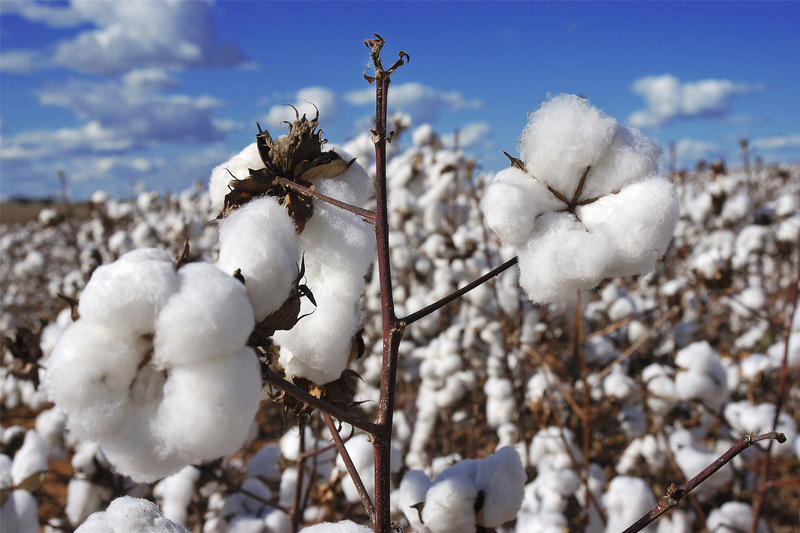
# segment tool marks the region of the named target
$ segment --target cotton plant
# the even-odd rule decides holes
[[[511,167],[495,175],[481,203],[487,222],[504,243],[513,247],[519,255],[520,283],[532,301],[542,303],[573,297],[576,290],[595,288],[604,278],[648,273],[666,250],[679,215],[678,197],[674,186],[657,172],[657,160],[661,150],[654,141],[645,137],[637,130],[623,127],[579,96],[558,95],[543,103],[540,109],[532,113],[520,139],[520,159],[513,158]]]
[[[80,317],[61,336],[48,361],[46,384],[50,397],[66,414],[70,431],[77,437],[99,441],[107,458],[118,470],[138,480],[152,481],[175,472],[186,465],[231,454],[239,449],[247,437],[260,400],[261,384],[258,359],[246,343],[255,322],[244,284],[209,263],[189,263],[178,268],[164,251],[138,248],[117,261],[97,269],[81,295],[78,310]]]

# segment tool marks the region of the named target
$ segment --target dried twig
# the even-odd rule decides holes
[[[330,415],[323,413],[324,419],[333,438],[338,451],[344,462],[347,470],[361,498],[365,508],[371,520],[375,521],[375,511],[374,506],[359,474],[354,464]]]

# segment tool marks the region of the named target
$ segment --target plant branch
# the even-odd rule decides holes
[[[403,324],[408,325],[419,320],[436,311],[467,293],[473,289],[485,283],[490,279],[498,275],[518,262],[518,257],[514,257],[503,264],[477,279],[438,301],[431,304],[416,312],[409,315],[402,319]]]
[[[338,200],[329,196],[323,194],[281,177],[276,177],[275,181],[282,185],[293,189],[302,194],[330,204],[355,214],[365,219],[369,222],[374,224],[375,220],[375,213],[371,211]]]
[[[622,533],[635,533],[641,530],[672,508],[678,505],[681,499],[739,454],[756,443],[765,440],[776,440],[780,443],[786,442],[785,434],[772,431],[761,435],[745,435],[726,452],[705,469],[677,489],[673,484],[668,488],[667,493],[651,511],[629,527]]]
[[[360,476],[354,464],[330,415],[326,413],[322,413],[328,428],[333,438],[338,451],[354,484],[371,521],[375,521],[375,510],[373,504]]]
[[[304,455],[305,449],[305,425],[301,417],[298,425],[299,437],[299,447],[298,456],[296,462],[296,482],[294,490],[293,505],[291,515],[291,524],[293,533],[298,533],[302,511],[302,488],[304,473],[304,465],[305,459]]]
[[[374,424],[362,419],[357,416],[329,404],[323,400],[312,395],[293,384],[280,377],[268,368],[263,374],[266,382],[270,385],[283,391],[296,399],[305,403],[310,406],[330,415],[342,421],[350,424],[370,434],[376,434],[380,429]]]

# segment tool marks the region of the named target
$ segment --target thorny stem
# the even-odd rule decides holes
[[[326,413],[322,413],[328,428],[334,440],[337,449],[355,486],[365,508],[371,520],[374,521],[375,517],[375,509],[368,493],[358,472],[330,415]]]
[[[763,440],[776,440],[780,443],[786,442],[785,434],[772,431],[771,432],[755,436],[745,435],[726,452],[705,469],[677,489],[672,485],[668,488],[667,493],[651,511],[629,527],[622,533],[636,533],[644,528],[670,509],[678,505],[681,499],[739,454],[754,444]]]
[[[788,320],[781,370],[779,388],[772,428],[774,432],[777,428],[780,413],[784,399],[786,395],[788,383],[788,358],[790,338],[793,326],[793,320],[797,310],[798,298],[798,285],[800,285],[800,236],[797,245],[797,258],[798,264],[796,277],[792,291],[792,310]],[[754,499],[753,506],[753,512],[750,527],[750,532],[755,533],[766,487],[771,455],[772,440],[768,444],[765,456],[761,468],[759,489]]]
[[[329,196],[323,194],[281,177],[277,177],[275,181],[282,185],[293,189],[302,194],[330,204],[355,214],[363,218],[374,225],[375,217],[375,213],[357,206],[343,202]]]

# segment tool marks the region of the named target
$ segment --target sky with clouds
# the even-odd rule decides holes
[[[551,93],[579,93],[625,125],[636,127],[668,147],[673,143],[679,167],[693,167],[698,160],[722,158],[730,165],[741,164],[740,140],[747,138],[752,156],[769,163],[800,160],[800,2],[300,2],[125,0],[20,1],[1,0],[0,9],[0,197],[59,195],[58,170],[67,173],[72,198],[86,198],[97,188],[122,198],[138,188],[179,191],[199,180],[205,182],[213,168],[254,140],[257,121],[275,136],[286,131],[280,122],[295,117],[288,103],[311,115],[319,108],[320,124],[331,143],[342,144],[366,133],[374,116],[374,89],[363,78],[370,54],[362,42],[376,32],[385,38],[384,63],[392,61],[402,49],[412,60],[393,75],[389,109],[407,114],[415,127],[427,122],[451,144],[458,130],[459,143],[486,172],[507,167],[503,151],[516,155],[515,145],[530,113]],[[407,134],[399,139],[401,145],[411,142]]]

